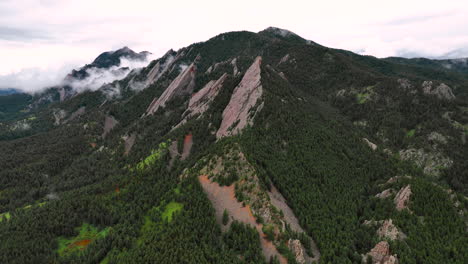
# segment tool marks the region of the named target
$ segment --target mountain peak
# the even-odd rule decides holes
[[[298,35],[288,30],[275,27],[269,27],[264,30],[258,33],[265,32],[267,32],[272,33],[279,36],[284,37],[294,36],[298,36]]]

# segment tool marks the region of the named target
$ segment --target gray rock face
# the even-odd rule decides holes
[[[401,150],[399,153],[401,159],[405,160],[409,160],[415,162],[417,166],[421,167],[426,174],[433,176],[440,176],[441,170],[450,167],[453,163],[453,161],[438,152],[427,152],[423,149],[408,149],[406,150]]]
[[[121,138],[124,140],[124,148],[125,150],[124,155],[128,155],[130,152],[136,140],[137,133],[135,132],[129,136],[127,135]]]
[[[446,144],[447,142],[447,138],[441,134],[437,132],[433,132],[428,136],[428,140],[437,143]]]
[[[175,60],[175,56],[172,55],[173,51],[171,50],[170,50],[163,56],[164,62],[158,61],[150,71],[147,75],[146,83],[145,84],[146,86],[150,85],[158,80],[170,67]]]
[[[289,239],[288,242],[288,246],[291,251],[295,255],[295,259],[297,263],[302,264],[306,263],[304,256],[303,247],[300,241],[296,239]]]
[[[255,60],[253,64],[249,67],[239,85],[235,89],[227,106],[223,112],[223,119],[220,127],[217,132],[216,136],[218,139],[222,137],[238,134],[245,127],[253,122],[253,116],[250,112],[260,98],[262,94],[261,76],[260,75],[261,71],[260,67],[262,59],[259,55]]]
[[[452,91],[450,87],[443,83],[442,83],[438,86],[434,87],[433,82],[431,81],[424,81],[422,85],[423,91],[426,94],[431,95],[435,95],[440,99],[452,100],[456,98]]]
[[[283,57],[282,58],[279,62],[278,65],[279,65],[288,61],[290,57],[290,56],[291,55],[287,54]]]
[[[403,239],[406,238],[406,235],[399,231],[397,227],[393,224],[392,219],[388,219],[383,222],[381,227],[377,230],[377,235],[382,238],[385,238],[391,240]]]
[[[377,149],[377,145],[371,142],[366,138],[363,138],[363,140],[371,149],[375,151]]]
[[[398,82],[401,88],[405,90],[411,90],[413,88],[409,80],[407,79],[398,79]]]
[[[393,193],[393,190],[391,189],[387,189],[385,190],[380,193],[374,196],[381,199],[383,199],[390,197]]]
[[[192,64],[179,74],[172,82],[159,98],[155,98],[149,106],[146,112],[146,115],[151,115],[155,113],[160,107],[164,107],[167,101],[177,96],[191,93],[195,85],[195,77],[196,67],[193,62]]]
[[[65,110],[60,109],[56,111],[54,110],[53,114],[55,121],[54,120],[54,125],[60,125],[61,121],[65,118],[67,114]]]

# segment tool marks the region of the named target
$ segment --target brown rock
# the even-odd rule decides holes
[[[398,260],[396,256],[397,255],[390,255],[390,248],[388,242],[384,241],[381,241],[368,253],[363,257],[367,258],[369,255],[372,259],[372,263],[375,264],[398,264]]]
[[[260,56],[255,59],[253,64],[249,67],[239,85],[235,88],[230,100],[223,112],[223,119],[220,127],[218,130],[216,135],[218,139],[222,137],[238,134],[242,129],[253,122],[253,118],[251,116],[251,110],[256,104],[258,99],[261,97],[262,93],[261,77],[260,75],[261,71],[260,66],[262,60]]]
[[[159,98],[155,98],[148,108],[146,112],[147,116],[148,115],[154,114],[160,107],[164,107],[167,101],[177,96],[188,94],[192,91],[195,85],[195,77],[196,67],[193,62],[192,64],[179,74],[172,82]]]
[[[404,239],[406,236],[402,233],[399,231],[397,227],[393,225],[392,220],[393,219],[388,219],[390,220],[385,220],[382,225],[377,231],[377,235],[382,238],[387,238],[391,240],[402,239]]]
[[[412,192],[411,191],[410,185],[406,185],[408,186],[401,188],[394,198],[394,202],[397,210],[401,210],[407,208],[409,199]]]
[[[375,196],[375,197],[383,199],[386,198],[390,197],[393,193],[393,190],[391,189],[387,189],[385,190],[380,193],[376,195]]]

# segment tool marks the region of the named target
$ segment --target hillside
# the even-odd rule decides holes
[[[467,238],[468,172],[466,138],[468,131],[468,78],[459,71],[403,62],[399,59],[379,59],[325,47],[283,29],[269,28],[260,32],[229,32],[175,51],[171,50],[155,61],[97,89],[82,89],[17,116],[12,112],[0,124],[0,263],[388,263],[467,263]]]

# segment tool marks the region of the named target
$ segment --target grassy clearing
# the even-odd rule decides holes
[[[63,256],[75,253],[85,249],[90,243],[97,239],[105,237],[109,233],[110,228],[106,228],[100,231],[95,227],[89,224],[85,223],[76,229],[78,233],[77,237],[69,238],[59,237],[58,242],[59,246],[57,251],[60,256]]]
[[[356,96],[358,104],[364,104],[370,97],[370,93],[358,93]]]
[[[0,216],[0,222],[4,221],[3,220],[3,219],[10,220],[11,216],[10,212],[4,212],[6,213],[1,213]]]
[[[172,221],[173,215],[173,214],[182,210],[183,208],[183,204],[175,202],[170,202],[172,203],[167,204],[163,213],[162,214],[162,218],[167,221],[170,222]]]
[[[406,137],[409,138],[410,138],[414,137],[415,133],[415,129],[413,129],[409,130],[406,134]]]
[[[136,167],[138,171],[142,171],[147,168],[156,163],[163,155],[167,149],[168,147],[168,143],[164,142],[162,142],[161,144],[160,142],[158,149],[156,150],[152,150],[151,154],[145,158],[145,159],[137,164]]]

